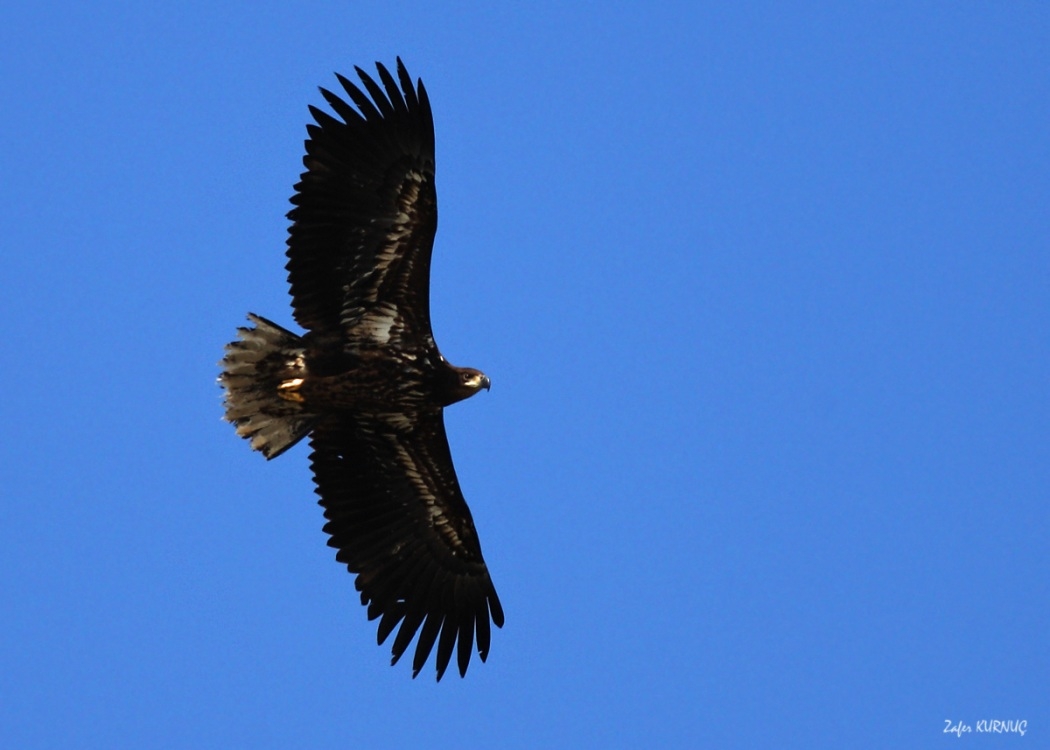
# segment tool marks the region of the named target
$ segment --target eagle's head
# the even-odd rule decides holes
[[[451,389],[452,403],[468,398],[482,389],[490,390],[491,380],[481,371],[471,368],[453,368],[455,375],[455,382]]]

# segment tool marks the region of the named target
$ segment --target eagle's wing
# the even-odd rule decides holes
[[[372,620],[380,617],[377,640],[381,645],[400,623],[392,649],[395,664],[419,631],[413,659],[413,677],[419,672],[437,641],[437,678],[444,674],[455,645],[460,675],[466,672],[475,636],[479,655],[484,662],[490,645],[490,621],[502,628],[504,614],[483,558],[475,528],[455,475],[440,409],[410,414],[331,416],[313,428],[311,461],[320,502],[324,506],[329,545],[338,549],[337,559],[356,575],[356,586]]]
[[[341,85],[357,109],[325,89],[320,90],[340,120],[316,108],[309,108],[317,124],[308,125],[304,171],[293,195],[287,266],[296,321],[306,329],[346,337],[361,333],[361,326],[379,327],[380,344],[407,334],[416,341],[432,342],[429,312],[429,277],[431,253],[437,224],[433,121],[428,97],[421,81],[415,86],[401,61],[397,59],[397,82],[383,65],[376,63],[382,86],[356,67],[365,91],[339,75]]]

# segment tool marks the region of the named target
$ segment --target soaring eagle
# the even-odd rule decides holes
[[[303,172],[291,202],[287,268],[295,320],[307,331],[302,337],[251,313],[252,327],[238,329],[239,339],[226,346],[220,381],[225,390],[225,418],[269,460],[310,435],[312,469],[332,548],[353,575],[369,620],[378,619],[378,644],[393,633],[392,664],[398,662],[418,632],[413,658],[413,678],[419,673],[437,643],[436,672],[440,681],[455,649],[460,676],[465,674],[475,644],[483,662],[490,647],[490,622],[501,628],[505,617],[484,560],[475,528],[455,473],[443,421],[443,408],[490,387],[490,379],[478,370],[451,366],[439,351],[432,334],[429,307],[430,262],[437,223],[434,137],[431,107],[421,80],[414,84],[399,58],[396,78],[377,62],[378,82],[356,67],[363,89],[343,77],[336,76],[355,107],[324,88],[320,91],[340,120],[312,106]]]

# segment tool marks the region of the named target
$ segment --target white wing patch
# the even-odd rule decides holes
[[[347,332],[352,340],[373,342],[382,345],[387,345],[393,339],[398,339],[404,328],[403,321],[396,307],[389,305],[381,305],[367,312],[357,320]]]
[[[397,319],[396,310],[391,310],[385,309],[380,313],[366,316],[366,320],[370,323],[370,337],[378,343],[385,344],[389,342],[391,337],[391,331]]]

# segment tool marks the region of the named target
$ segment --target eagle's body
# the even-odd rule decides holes
[[[443,674],[455,647],[460,674],[465,673],[476,636],[478,654],[485,660],[490,642],[490,622],[503,625],[503,612],[484,561],[474,526],[454,471],[443,422],[443,408],[489,387],[489,379],[477,370],[450,366],[435,345],[429,318],[429,269],[436,222],[433,120],[423,83],[415,87],[399,59],[396,80],[382,65],[376,64],[382,86],[357,68],[366,93],[340,76],[339,80],[357,109],[322,88],[322,93],[342,121],[311,107],[317,125],[309,125],[304,172],[293,197],[287,264],[295,318],[307,331],[302,337],[256,315],[248,315],[255,327],[239,329],[240,339],[228,345],[220,381],[226,390],[226,418],[268,458],[273,458],[309,434],[313,471],[331,545],[353,574],[370,619],[380,618],[378,637],[380,644],[396,629],[392,659],[396,663],[418,632],[412,667],[417,675],[437,642],[437,679]]]

